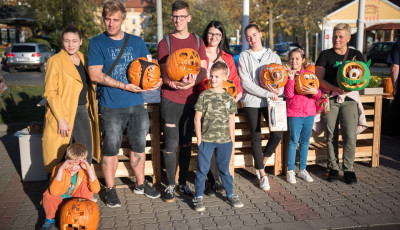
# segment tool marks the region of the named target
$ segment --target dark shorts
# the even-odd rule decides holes
[[[127,128],[127,137],[129,142],[130,148],[133,152],[141,153],[145,151],[146,141],[146,136],[149,130],[149,118],[147,110],[143,104],[126,108],[108,108],[100,106],[99,107],[102,126],[103,140],[103,149],[102,154],[105,156],[114,156],[118,154],[120,148],[124,129]]]

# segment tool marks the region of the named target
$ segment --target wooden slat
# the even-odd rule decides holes
[[[382,109],[382,96],[376,96],[375,99],[375,110],[374,121],[373,140],[373,147],[372,154],[371,167],[378,167],[379,165],[380,145],[381,129]]]

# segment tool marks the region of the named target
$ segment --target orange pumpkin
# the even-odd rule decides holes
[[[153,59],[150,63],[147,58],[141,57],[132,62],[129,67],[128,72],[128,78],[129,82],[141,88],[142,89],[147,90],[151,88],[157,84],[160,78],[160,68],[159,64]]]
[[[237,93],[237,89],[234,83],[230,80],[226,80],[225,82],[224,80],[222,87],[229,93],[234,97],[236,97]],[[212,81],[208,80],[206,82],[206,88],[208,89],[212,87],[211,82]]]
[[[96,203],[90,200],[84,199],[71,199],[64,204],[61,209],[60,216],[60,230],[71,230],[80,229],[93,230],[97,229],[99,221],[99,209]]]
[[[201,67],[201,62],[199,54],[194,50],[190,48],[186,48],[177,50],[169,55],[167,59],[166,66],[167,73],[169,77],[173,80],[178,81],[182,79],[185,76],[191,73],[197,75],[199,74]]]
[[[311,64],[310,64],[306,66],[305,70],[306,70],[315,74],[315,66]]]
[[[286,70],[283,65],[277,64],[270,64],[263,66],[261,70],[259,75],[259,79],[260,85],[265,89],[267,84],[271,85],[273,88],[277,88],[284,87],[286,84],[288,79],[288,75]]]
[[[317,88],[318,90],[319,86],[319,81],[317,77],[314,73],[306,71],[297,77],[295,79],[295,88],[296,92],[302,95],[306,95],[305,94],[303,87],[304,86],[306,85],[310,87]]]

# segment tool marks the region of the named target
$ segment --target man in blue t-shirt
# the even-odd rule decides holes
[[[136,176],[136,185],[134,191],[137,194],[143,194],[151,198],[158,198],[161,194],[152,188],[144,179],[144,175],[146,136],[149,128],[149,119],[147,110],[144,106],[142,92],[146,92],[138,87],[129,83],[127,79],[127,73],[129,64],[134,60],[140,57],[146,57],[149,53],[142,39],[136,36],[131,35],[120,59],[113,69],[110,75],[105,74],[110,70],[120,51],[127,36],[120,28],[124,22],[126,15],[125,7],[117,0],[112,0],[105,3],[103,7],[102,17],[106,28],[106,31],[90,40],[89,45],[89,61],[88,68],[91,80],[98,83],[98,88],[100,94],[98,103],[101,116],[103,139],[103,146],[101,163],[106,185],[106,205],[110,207],[120,207],[121,203],[116,192],[114,185],[114,179],[118,163],[118,154],[124,129],[127,128],[127,136],[130,147],[130,164]],[[159,84],[149,90],[154,90],[160,87],[162,83],[160,78]]]

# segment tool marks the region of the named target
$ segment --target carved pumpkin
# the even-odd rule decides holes
[[[306,66],[305,70],[306,70],[315,74],[315,66],[311,64],[310,64]]]
[[[61,209],[60,216],[60,230],[71,230],[80,229],[93,230],[97,229],[99,221],[99,209],[96,203],[90,200],[84,199],[71,199],[64,204]]]
[[[314,73],[306,71],[297,77],[295,79],[295,89],[298,94],[305,95],[304,88],[302,88],[306,85],[313,88],[319,88],[319,81],[317,77]]]
[[[234,83],[230,80],[226,80],[225,82],[224,80],[222,87],[229,93],[234,97],[236,97],[237,93],[237,89]],[[206,88],[208,89],[212,87],[211,82],[212,81],[208,80],[206,82]]]
[[[157,84],[160,78],[160,68],[159,64],[153,59],[150,63],[147,58],[141,57],[132,62],[129,67],[128,74],[128,80],[133,84],[141,88],[142,89],[147,90],[151,88]]]
[[[358,61],[347,61],[342,64],[338,63],[337,64],[339,67],[337,74],[337,81],[340,88],[347,91],[358,91],[363,89],[368,85],[370,77],[370,71],[368,67],[364,62]]]
[[[173,80],[177,81],[181,80],[185,76],[191,73],[197,75],[199,74],[201,67],[201,62],[199,54],[194,50],[190,48],[181,49],[174,51],[176,52],[171,53],[167,59],[166,68],[168,76]]]
[[[259,75],[259,79],[260,85],[265,89],[267,84],[271,85],[273,88],[277,88],[284,87],[286,84],[288,79],[288,75],[286,70],[283,65],[277,64],[270,64],[263,66],[261,70]]]

